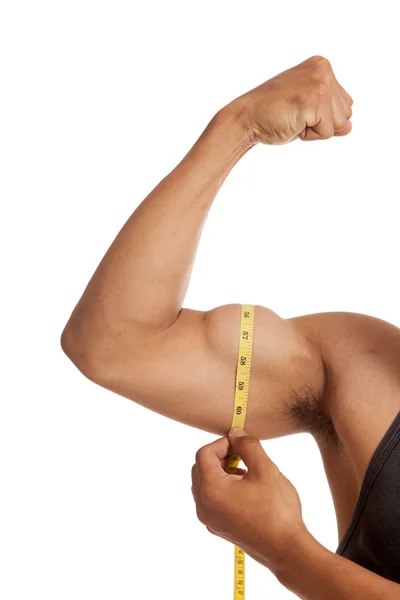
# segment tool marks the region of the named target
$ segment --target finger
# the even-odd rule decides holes
[[[332,100],[334,115],[334,122],[335,136],[344,136],[351,132],[352,128],[352,124],[349,120],[352,115],[351,105],[346,97],[348,95],[335,78],[333,85],[333,95]]]
[[[305,141],[312,141],[324,139],[328,139],[334,135],[334,122],[332,102],[328,96],[324,99],[322,98],[315,111],[315,114],[311,115],[305,128],[299,135],[299,138]]]
[[[231,477],[233,477],[237,479],[244,479],[242,478],[248,474],[248,470],[240,467],[236,467],[236,469],[233,469],[233,467],[230,467],[228,471],[225,466],[224,471]]]
[[[349,134],[352,130],[352,125],[351,121],[347,121],[345,127],[341,130],[335,131],[334,136],[343,136]]]
[[[218,531],[209,527],[210,526],[206,526],[206,528],[211,534],[216,536],[221,537],[224,539],[228,539]]]
[[[201,496],[200,491],[199,480],[196,465],[193,465],[192,470],[192,485],[191,489],[193,497],[196,503],[200,501]]]
[[[243,476],[243,477],[247,475],[248,474],[248,470],[247,469],[239,468],[238,466],[236,475]]]
[[[332,97],[333,120],[334,130],[334,135],[338,131],[342,131],[347,125],[347,118],[345,109],[340,97],[337,93],[334,93]]]
[[[226,436],[201,448],[196,454],[196,462],[197,472],[200,483],[205,479],[209,479],[216,476],[223,477],[227,476],[222,465],[229,453],[230,447],[228,438]]]
[[[353,99],[351,96],[343,87],[337,80],[335,77],[334,78],[339,90],[340,90],[340,94],[344,101],[347,107],[348,105],[351,109],[351,107],[353,104]]]
[[[258,476],[263,476],[270,472],[271,466],[277,467],[276,466],[267,455],[260,442],[256,437],[247,435],[247,433],[242,430],[233,430],[228,437],[233,449],[237,453],[248,468],[247,476],[255,475]],[[235,431],[240,435],[234,435],[233,431]]]
[[[348,103],[353,104],[353,99],[351,96],[342,85],[341,85],[332,69],[331,76],[334,83],[334,84],[340,92],[340,94]]]
[[[341,103],[343,108],[343,112],[347,120],[351,118],[353,113],[352,108],[353,101],[351,97],[347,94],[343,88],[338,84],[336,90],[337,88],[337,91],[338,97]]]
[[[230,455],[232,452],[232,447],[230,447],[230,454],[228,454],[228,456],[220,461],[221,465],[221,468],[226,472],[227,467],[230,459]],[[243,475],[247,473],[247,470],[242,468],[237,467],[236,474],[238,474]]]

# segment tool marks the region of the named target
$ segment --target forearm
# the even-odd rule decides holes
[[[304,600],[352,600],[358,598],[365,600],[395,600],[400,598],[400,585],[381,577],[374,573],[343,557],[329,551],[316,540],[311,534],[306,534],[293,544],[283,563],[276,569],[275,573],[279,581],[288,589]]]
[[[107,337],[130,324],[144,331],[159,331],[173,323],[181,308],[187,289],[201,233],[211,205],[224,180],[237,161],[253,145],[236,112],[227,107],[218,113],[211,121],[192,148],[175,169],[165,177],[132,214],[119,233],[102,260],[84,292],[69,321],[69,327],[78,331],[88,343]]]

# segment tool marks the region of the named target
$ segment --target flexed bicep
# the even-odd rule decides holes
[[[241,304],[229,304],[205,311],[183,308],[177,320],[170,327],[154,336],[138,341],[129,338],[129,329],[120,341],[117,351],[97,379],[97,383],[154,411],[180,422],[221,435],[225,434],[231,426],[234,402],[235,383],[239,343]],[[285,435],[295,431],[293,424],[283,418],[283,409],[290,401],[292,388],[301,387],[305,381],[319,376],[317,362],[305,340],[290,322],[283,319],[263,306],[255,305],[255,323],[246,430],[263,439]]]

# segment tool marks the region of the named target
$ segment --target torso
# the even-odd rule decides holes
[[[342,538],[349,524],[357,502],[365,472],[379,443],[400,410],[400,330],[389,323],[361,315],[342,313],[301,316],[309,336],[314,336],[321,349],[327,369],[327,382],[324,398],[326,408],[336,433],[339,444],[323,438],[316,438],[333,498],[338,524],[338,539]]]
[[[363,429],[362,421],[349,425],[349,439],[352,438],[353,442],[347,443],[349,450],[345,450],[346,442],[342,436],[340,440],[342,445],[340,450],[317,440],[335,507],[338,531],[338,544],[342,538],[350,522],[356,506],[364,477],[368,466],[379,443],[400,410],[400,403],[388,410],[383,408],[378,420],[372,421],[369,426]],[[353,441],[358,438],[358,443]]]

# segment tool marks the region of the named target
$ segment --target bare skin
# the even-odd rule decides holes
[[[329,61],[317,55],[284,72],[233,101],[218,112],[181,162],[139,205],[125,224],[100,263],[73,312],[63,332],[61,341],[63,349],[84,375],[100,385],[175,420],[220,435],[227,434],[231,423],[238,344],[240,304],[231,304],[204,311],[182,308],[202,230],[212,202],[230,171],[242,156],[258,143],[273,145],[300,140],[311,141],[346,135],[351,132],[352,99],[337,81]],[[376,447],[400,409],[400,330],[376,318],[350,313],[325,313],[284,320],[266,307],[256,305],[252,368],[246,431],[262,440],[309,430],[320,449],[335,506],[340,540],[352,516],[366,469]],[[179,378],[174,377],[178,366]]]
[[[201,448],[196,454],[196,461],[192,469],[192,491],[196,506],[197,516],[210,532],[236,545],[272,572],[284,586],[304,600],[347,600],[355,598],[366,600],[398,600],[400,593],[400,584],[382,577],[358,564],[328,550],[317,541],[303,523],[300,499],[295,488],[267,455],[258,439],[239,429],[234,429],[229,434]],[[231,452],[239,454],[248,469],[239,469],[238,474],[229,474],[224,471]]]

